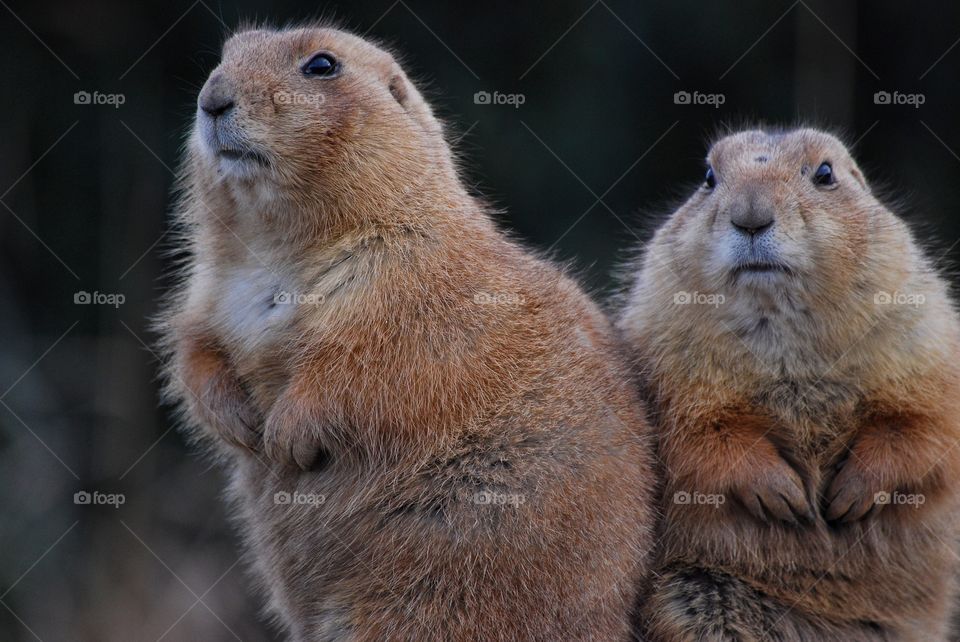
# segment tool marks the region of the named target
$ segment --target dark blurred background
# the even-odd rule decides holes
[[[573,263],[599,297],[610,293],[613,267],[675,199],[701,180],[706,141],[721,128],[749,123],[816,123],[844,134],[870,179],[891,193],[945,266],[957,257],[960,156],[960,86],[960,4],[764,0],[629,2],[610,0],[456,3],[380,0],[346,3],[86,0],[1,2],[0,102],[0,499],[0,640],[256,640],[276,637],[257,617],[260,601],[248,588],[236,538],[228,525],[220,472],[187,448],[156,396],[156,361],[147,322],[165,285],[163,256],[173,176],[199,88],[216,61],[223,36],[246,19],[281,25],[325,15],[396,46],[451,128],[475,189],[506,209],[501,223],[527,243]]]

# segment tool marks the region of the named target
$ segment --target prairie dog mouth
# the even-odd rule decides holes
[[[216,151],[217,157],[229,160],[235,162],[251,162],[268,167],[269,163],[263,155],[253,150],[243,150],[228,148],[224,148]]]
[[[753,261],[739,264],[734,267],[732,271],[734,276],[747,273],[759,274],[772,273],[779,273],[792,275],[793,271],[787,266],[781,263],[764,261]]]
[[[231,118],[220,117],[213,120],[202,113],[197,120],[201,145],[213,156],[219,161],[235,166],[243,165],[267,167],[271,165],[267,156],[256,149],[254,145],[250,144],[242,134],[242,131]]]

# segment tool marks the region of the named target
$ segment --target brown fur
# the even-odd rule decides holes
[[[960,473],[960,325],[943,283],[912,239],[907,227],[874,198],[846,148],[832,136],[811,129],[786,133],[744,132],[719,140],[707,156],[717,178],[716,188],[701,187],[654,236],[617,323],[632,346],[659,424],[660,448],[665,470],[665,520],[656,585],[644,608],[642,628],[652,640],[946,640],[950,606],[955,594],[958,477]],[[731,268],[737,257],[730,214],[745,207],[776,212],[768,237],[788,272],[737,274]],[[831,162],[838,183],[832,188],[815,185],[811,177],[823,161]],[[878,504],[876,493],[923,494],[924,503]],[[884,304],[883,294],[925,297],[921,304]],[[700,493],[701,500],[687,501],[686,493]]]
[[[183,286],[170,303],[162,325],[169,354],[169,395],[182,404],[193,435],[223,455],[240,513],[240,523],[278,618],[296,640],[618,640],[629,636],[629,616],[652,543],[652,455],[641,403],[618,356],[611,326],[575,282],[548,262],[533,257],[494,228],[484,205],[465,192],[441,129],[425,102],[390,55],[357,37],[329,28],[245,31],[231,38],[200,99],[228,90],[236,103],[221,134],[251,161],[216,158],[199,123],[192,135],[184,168],[184,195],[179,211],[190,253]],[[319,50],[332,52],[344,67],[336,78],[305,77],[298,66]],[[277,492],[312,494],[315,505],[276,504]],[[300,303],[276,302],[278,292]]]

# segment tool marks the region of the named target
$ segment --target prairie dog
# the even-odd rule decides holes
[[[643,612],[644,631],[653,640],[944,640],[955,595],[958,475],[960,471],[960,325],[946,288],[902,221],[877,200],[842,142],[821,131],[805,129],[787,132],[744,131],[719,140],[708,153],[706,181],[654,235],[617,320],[632,349],[658,423],[660,454],[665,467],[664,530],[656,566],[657,581]]]
[[[181,290],[171,299],[163,325],[169,355],[169,395],[181,403],[192,434],[223,456],[242,531],[280,623],[295,640],[620,640],[630,636],[630,614],[652,545],[654,472],[648,426],[610,323],[573,280],[555,266],[532,255],[495,228],[484,204],[468,194],[458,176],[453,156],[428,105],[391,55],[359,37],[329,27],[281,30],[255,29],[232,36],[199,96],[197,118],[184,164],[180,217],[189,254]]]

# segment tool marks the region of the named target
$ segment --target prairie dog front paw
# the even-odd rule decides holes
[[[849,523],[862,519],[872,512],[874,514],[883,508],[884,503],[879,496],[885,492],[877,475],[867,470],[868,469],[852,455],[842,466],[830,484],[825,497],[827,504],[825,516],[828,522]]]
[[[765,521],[777,520],[797,525],[802,522],[811,523],[817,518],[801,477],[784,459],[778,457],[769,461],[744,463],[741,479],[733,485],[733,493],[743,506],[756,518]]]
[[[320,440],[320,420],[316,415],[286,396],[281,396],[268,414],[264,426],[264,451],[268,459],[286,467],[296,467],[304,471],[312,469],[321,458],[324,450]]]
[[[190,416],[216,437],[233,446],[256,452],[261,449],[261,427],[262,419],[250,396],[222,355],[216,350],[204,344],[195,344],[180,356],[179,378],[186,389],[184,396]]]

